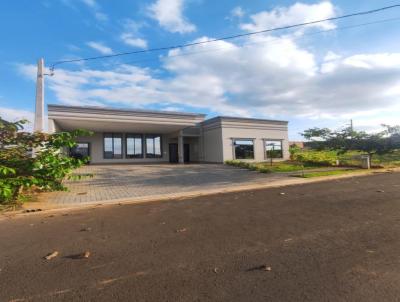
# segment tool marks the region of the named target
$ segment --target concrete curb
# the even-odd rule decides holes
[[[191,199],[202,196],[240,192],[245,191],[257,190],[271,188],[275,188],[313,183],[329,181],[355,177],[368,176],[376,174],[399,172],[400,168],[395,168],[393,169],[384,169],[380,170],[356,172],[340,175],[316,177],[314,178],[301,178],[291,177],[265,184],[243,185],[232,187],[196,191],[184,192],[173,194],[164,194],[154,195],[136,198],[125,198],[85,203],[80,203],[76,205],[67,204],[66,206],[61,205],[51,206],[47,203],[38,203],[34,202],[25,204],[24,208],[42,209],[42,211],[26,213],[21,210],[0,214],[0,221],[13,218],[30,216],[35,215],[46,215],[61,212],[66,212],[117,205],[130,204],[138,204],[150,202],[158,202],[174,200],[180,201],[186,199]]]

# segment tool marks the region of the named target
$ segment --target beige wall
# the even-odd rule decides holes
[[[267,128],[263,129],[240,129],[236,128],[222,127],[223,147],[223,161],[234,159],[233,144],[233,138],[250,138],[254,139],[254,161],[259,162],[268,160],[265,156],[265,151],[264,140],[272,139],[277,140],[282,140],[283,154],[283,160],[287,160],[290,156],[289,152],[288,137],[287,131],[277,130],[272,130]],[[277,159],[273,159],[276,161]]]
[[[221,163],[224,161],[223,158],[222,132],[222,129],[217,127],[216,128],[212,127],[203,127],[203,156],[204,162],[217,163]]]
[[[61,130],[60,127],[58,127],[57,123],[52,119],[48,119],[48,133],[52,133],[57,132]]]
[[[190,151],[189,153],[190,161],[195,162],[199,161],[199,139],[198,137],[184,137],[184,144],[189,144]]]
[[[247,160],[250,161],[255,161],[259,162],[268,160],[265,156],[265,150],[264,141],[269,139],[278,140],[282,140],[283,154],[283,160],[289,159],[289,154],[288,131],[287,124],[283,123],[259,121],[255,120],[254,121],[235,119],[224,119],[203,125],[204,145],[204,161],[209,162],[217,162],[221,163],[225,161],[234,159],[233,144],[233,139],[254,139],[254,160]],[[280,159],[273,159],[276,161]]]

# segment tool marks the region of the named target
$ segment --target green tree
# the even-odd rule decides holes
[[[40,190],[64,190],[62,183],[63,178],[74,176],[73,170],[79,167],[88,161],[88,158],[82,159],[77,159],[67,156],[67,150],[76,145],[75,139],[79,136],[84,135],[90,135],[90,132],[82,130],[77,130],[69,132],[61,132],[50,134],[38,132],[34,133],[23,131],[26,120],[22,120],[15,122],[9,122],[0,118],[0,203],[7,203],[15,201],[22,190],[32,188]]]
[[[381,132],[369,134],[363,131],[356,131],[350,128],[350,127],[339,130],[331,130],[327,128],[313,128],[306,130],[301,134],[305,138],[310,141],[309,147],[316,149],[334,150],[338,152],[338,154],[344,153],[350,150],[366,152],[371,157],[375,154],[383,154],[391,152],[400,148],[400,126],[395,126],[381,125],[387,129]]]

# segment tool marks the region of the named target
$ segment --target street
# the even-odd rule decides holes
[[[70,211],[35,213],[0,221],[0,301],[243,301],[400,301],[400,173],[396,172],[277,188],[204,196],[191,199],[141,204],[125,204]],[[48,261],[43,257],[55,251],[59,253]],[[91,254],[86,258],[79,255],[86,252]]]

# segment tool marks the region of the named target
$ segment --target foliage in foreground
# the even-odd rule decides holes
[[[79,167],[88,161],[88,158],[80,159],[72,158],[64,155],[62,151],[68,148],[74,147],[76,144],[75,140],[77,136],[86,135],[90,135],[88,131],[79,130],[68,132],[62,132],[51,134],[37,132],[33,133],[23,131],[25,120],[21,120],[16,122],[9,122],[0,118],[0,204],[5,204],[15,202],[24,190],[31,189],[35,189],[44,191],[59,190],[65,190],[61,180],[72,175],[73,170]]]

